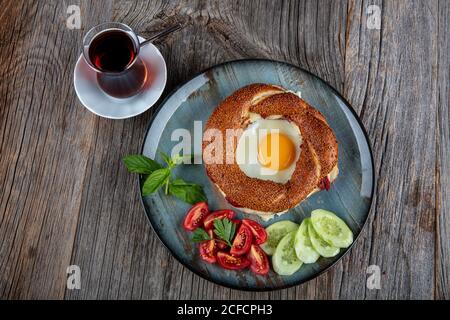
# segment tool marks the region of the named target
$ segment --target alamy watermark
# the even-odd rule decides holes
[[[67,267],[66,272],[68,276],[67,279],[67,289],[71,290],[76,289],[81,289],[81,270],[79,266],[77,265],[71,265]]]
[[[69,15],[66,20],[66,27],[71,30],[77,29],[81,29],[81,11],[79,6],[77,5],[69,5],[67,8],[66,13]]]
[[[280,129],[275,128],[271,129],[259,128],[255,134],[245,134],[244,129],[227,129],[223,131],[215,128],[209,128],[203,132],[202,121],[194,121],[194,128],[192,133],[189,129],[179,128],[172,131],[171,136],[171,141],[178,143],[171,148],[171,154],[172,159],[179,158],[179,155],[183,155],[179,161],[185,164],[199,164],[203,163],[208,164],[223,164],[254,165],[269,162],[274,167],[278,167],[280,160],[278,156],[280,147],[280,134],[283,134]],[[277,172],[273,170],[268,170],[263,166],[259,166],[260,175],[273,175]],[[265,144],[260,142],[270,136],[272,142]],[[300,140],[300,133],[298,137],[288,137],[292,140]],[[206,145],[202,151],[202,143]]]
[[[369,274],[366,283],[367,288],[370,290],[376,289],[379,290],[381,289],[381,270],[379,266],[377,265],[371,265],[366,269],[366,273]]]
[[[369,5],[366,9],[367,18],[366,25],[368,29],[373,29],[380,30],[381,28],[381,8],[377,5]]]

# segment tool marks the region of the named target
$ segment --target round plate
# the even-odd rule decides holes
[[[303,99],[322,112],[335,133],[339,144],[339,175],[329,191],[318,192],[287,213],[262,224],[266,226],[274,222],[287,219],[300,223],[304,218],[309,217],[312,210],[321,208],[333,211],[343,219],[353,231],[356,241],[368,217],[374,190],[374,171],[372,154],[366,132],[354,111],[349,105],[332,87],[316,76],[297,67],[284,63],[265,60],[241,60],[222,64],[209,69],[180,86],[161,103],[159,111],[151,122],[142,150],[143,154],[162,162],[156,150],[170,154],[171,150],[179,141],[172,141],[171,134],[176,129],[183,128],[194,134],[194,121],[205,123],[217,105],[236,90],[251,83],[265,83],[278,85],[295,92],[300,91]],[[290,276],[279,276],[272,271],[266,276],[257,276],[249,270],[231,271],[203,262],[199,257],[197,245],[191,243],[192,234],[182,229],[182,221],[190,206],[173,197],[167,196],[160,193],[143,198],[143,204],[147,215],[156,233],[164,244],[181,263],[204,278],[224,286],[244,290],[270,290],[284,288],[300,284],[315,277],[336,263],[349,249],[341,250],[340,254],[333,258],[320,258],[315,264],[304,264],[299,271]],[[211,210],[232,208],[214,189],[207,176],[203,165],[180,165],[174,171],[175,176],[203,185],[208,199]],[[194,153],[198,155],[200,146],[194,146]],[[201,141],[201,137],[192,136],[193,140]],[[241,212],[237,211],[240,218],[244,216]]]
[[[149,43],[141,48],[139,54],[149,71],[150,76],[143,90],[131,97],[123,99],[114,98],[105,93],[98,85],[96,73],[86,62],[82,55],[78,59],[74,72],[74,84],[75,90],[80,101],[88,110],[102,117],[113,119],[123,119],[135,116],[144,112],[154,105],[161,95],[166,85],[167,73],[165,61],[159,50],[153,44]],[[139,37],[141,43],[145,38]]]

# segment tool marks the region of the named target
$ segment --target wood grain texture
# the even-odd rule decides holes
[[[450,206],[450,193],[449,189],[450,183],[450,90],[449,86],[450,80],[450,38],[448,34],[448,21],[450,21],[450,2],[440,3],[438,8],[439,14],[438,18],[436,22],[438,26],[437,46],[438,54],[437,59],[438,65],[436,69],[437,105],[436,143],[437,151],[437,161],[435,169],[437,190],[435,198],[437,219],[436,230],[436,246],[435,250],[436,258],[436,280],[435,284],[436,294],[436,298],[449,300],[450,298]]]
[[[3,0],[0,22],[0,298],[218,299],[386,299],[399,298],[450,299],[450,100],[450,32],[450,2],[445,0],[423,1],[419,0],[277,1],[46,1],[36,2]],[[83,33],[97,23],[113,20],[129,24],[145,37],[160,29],[173,18],[185,22],[187,27],[158,43],[168,65],[168,81],[165,96],[177,85],[204,69],[221,62],[246,57],[261,57],[286,61],[302,67],[325,79],[348,100],[360,116],[371,138],[378,181],[370,219],[360,239],[347,256],[330,271],[304,285],[268,293],[243,292],[220,287],[196,276],[176,261],[157,239],[141,208],[135,177],[127,173],[120,160],[124,154],[139,152],[152,111],[129,120],[115,121],[96,117],[83,108],[77,100],[72,83],[72,70],[80,53]],[[82,14],[82,30],[70,30],[65,27],[66,11],[69,4],[79,4]],[[72,264],[80,265],[82,275],[82,290],[66,290],[66,267]],[[381,290],[368,290],[366,268],[372,264],[379,265],[382,271]],[[374,4],[381,8],[381,30],[367,28],[367,7]]]

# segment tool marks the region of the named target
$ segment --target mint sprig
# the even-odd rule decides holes
[[[146,176],[142,188],[142,195],[147,196],[154,193],[164,186],[165,194],[170,194],[190,204],[194,204],[202,201],[206,201],[206,197],[203,190],[202,186],[179,179],[172,179],[172,169],[183,162],[184,157],[178,155],[172,158],[163,152],[159,152],[161,156],[166,163],[166,168],[154,160],[142,155],[129,155],[123,158],[123,161],[129,172],[142,174]]]

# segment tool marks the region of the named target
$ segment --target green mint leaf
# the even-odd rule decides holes
[[[171,169],[174,165],[174,164],[171,158],[165,153],[161,151],[158,151],[161,156],[163,159],[167,164]]]
[[[188,164],[193,164],[195,159],[195,155],[191,154],[187,154],[185,155],[176,155],[172,157],[172,162],[175,164],[173,165]]]
[[[158,169],[162,168],[160,164],[153,160],[145,156],[141,155],[129,155],[125,157],[124,156],[123,161],[129,172],[143,174],[150,174],[154,171]]]
[[[166,180],[170,175],[170,169],[166,168],[162,168],[164,169],[160,169],[156,170],[149,175],[146,179],[143,185],[142,190],[142,196],[146,196],[155,192],[166,182]]]
[[[211,240],[211,238],[207,232],[202,228],[197,228],[194,232],[194,234],[192,240],[194,242],[201,242],[209,240]]]
[[[194,204],[199,202],[206,201],[207,199],[203,190],[201,186],[193,183],[187,182],[181,179],[176,179],[169,183],[168,190],[170,194],[180,199],[181,200],[190,204]]]
[[[182,156],[178,154],[178,155],[173,156],[172,158],[172,162],[174,165],[178,165],[183,163],[184,161],[184,156]]]

